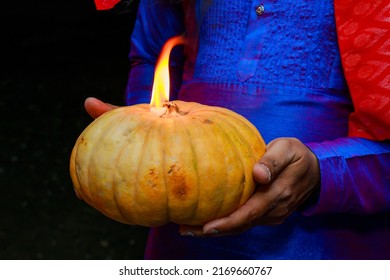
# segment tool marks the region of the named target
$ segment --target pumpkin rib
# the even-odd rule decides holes
[[[80,134],[80,135],[77,139],[75,145],[72,150],[70,160],[70,166],[69,166],[71,178],[73,183],[73,187],[76,194],[79,199],[81,200],[83,199],[79,189],[81,189],[80,182],[77,169],[78,167],[76,161],[77,155],[79,150],[78,149],[79,144],[85,132],[84,132]]]
[[[141,152],[139,156],[138,166],[137,171],[135,177],[136,186],[138,187],[139,178],[140,172],[140,167],[144,158],[144,154],[147,150],[145,148],[147,141],[143,141],[143,142],[142,146],[140,150]],[[134,194],[134,200],[137,200],[138,188],[136,188]],[[146,134],[144,138],[146,140],[148,137],[150,133],[151,129],[148,129]],[[145,128],[141,126],[139,126],[142,128]],[[137,214],[138,213],[134,214],[137,215]]]
[[[250,123],[245,121],[245,119],[241,119],[240,121],[244,123],[247,128],[252,132],[250,133],[243,134],[248,144],[250,149],[251,149],[252,153],[251,153],[253,161],[253,164],[250,169],[251,172],[250,175],[254,184],[252,193],[247,196],[245,192],[242,193],[242,198],[240,204],[244,203],[253,193],[257,187],[257,183],[254,181],[253,176],[253,172],[252,174],[254,164],[258,161],[259,161],[263,154],[264,154],[266,145],[263,139],[257,129]],[[256,139],[253,137],[253,143],[257,143],[260,145],[252,145],[252,143],[251,139],[247,137],[250,136],[256,136]]]
[[[229,181],[230,180],[226,179],[230,177],[228,173],[228,165],[226,155],[224,151],[225,150],[220,148],[226,146],[222,142],[220,138],[220,137],[228,139],[227,140],[231,145],[231,141],[226,137],[226,135],[225,131],[220,129],[224,126],[220,124],[222,123],[216,122],[216,126],[217,125],[219,129],[218,130],[214,129],[210,129],[215,137],[214,138],[218,143],[216,146],[218,147],[219,151],[223,156],[224,162],[224,166],[223,170],[225,171],[224,181],[220,183],[221,187],[223,187],[227,185],[229,185]],[[223,192],[224,196],[223,194],[220,204],[219,202],[219,209],[216,211],[214,219],[222,217],[221,212],[224,210],[223,207],[225,204],[227,196],[227,192]],[[213,112],[211,117],[215,116],[214,115],[214,112]],[[225,122],[225,120],[222,121]]]
[[[92,123],[91,122],[80,135],[77,140],[75,145],[72,151],[71,160],[71,167],[72,169],[72,165],[74,167],[73,171],[71,168],[71,174],[73,179],[73,183],[75,188],[75,190],[79,198],[83,200],[93,207],[94,202],[93,204],[88,196],[90,195],[88,190],[87,189],[88,195],[83,189],[83,185],[80,178],[81,174],[79,173],[82,171],[78,171],[78,168],[79,164],[77,159],[78,159],[80,151],[79,147],[80,145],[84,140],[84,138],[87,134],[89,130],[93,127]]]
[[[166,161],[165,163],[166,156],[165,147],[170,147],[168,146],[166,146],[166,141],[165,134],[164,136],[162,132],[161,135],[162,133],[163,145],[161,145],[162,151],[162,171],[163,176],[162,176],[164,184],[165,191],[167,195],[166,194],[165,200],[166,202],[167,216],[166,220],[168,221],[170,220],[170,216],[171,210],[169,206],[169,202],[168,187],[166,177]],[[163,130],[160,131],[163,132]],[[167,144],[169,145],[169,143]]]
[[[84,197],[83,199],[87,198],[91,204],[92,207],[97,207],[98,204],[97,204],[93,194],[94,193],[91,189],[90,181],[91,175],[91,170],[90,168],[93,156],[94,156],[97,145],[94,145],[91,150],[88,150],[88,158],[86,161],[88,162],[87,167],[87,176],[85,176],[85,184],[80,184],[82,193],[83,193]],[[98,141],[94,141],[98,143],[104,136],[105,128],[109,127],[111,124],[116,122],[116,118],[112,118],[110,121],[105,123],[104,128],[100,130],[98,137]],[[96,119],[89,125],[89,128],[93,128],[96,124],[97,121],[100,117]],[[104,114],[105,115],[113,115],[117,112],[113,112],[111,111]],[[89,138],[90,131],[86,131],[85,135],[84,136],[88,138]],[[99,211],[102,212],[104,211]]]
[[[136,173],[136,177],[135,181],[138,188],[135,191],[135,195],[134,200],[136,200],[138,204],[142,205],[144,204],[148,204],[148,201],[143,200],[146,199],[140,194],[144,194],[145,190],[144,189],[140,189],[142,185],[140,175],[145,175],[145,173],[142,173],[142,167],[146,167],[150,170],[148,163],[144,163],[147,158],[144,153],[151,153],[147,148],[149,145],[149,141],[154,140],[150,137],[151,133],[155,133],[156,127],[161,131],[162,127],[159,122],[157,118],[153,121],[147,121],[140,123],[140,126],[144,128],[145,123],[150,123],[150,124],[145,135],[143,143],[139,157],[138,168]],[[146,216],[147,220],[143,222],[141,217],[146,217],[139,211],[143,211],[137,207],[136,211],[134,216],[141,220],[136,222],[140,225],[153,226],[159,226],[163,224],[160,221],[158,224],[152,223],[151,219],[156,217]],[[149,117],[148,114],[145,114],[148,119]],[[153,204],[152,207],[153,208],[157,205]],[[157,213],[154,211],[155,214],[160,214],[162,213]],[[150,200],[149,203],[150,205]]]
[[[249,149],[250,148],[253,161],[253,163],[250,169],[250,174],[248,174],[253,182],[253,189],[251,193],[242,192],[242,197],[240,203],[241,204],[242,204],[249,199],[248,198],[252,195],[256,188],[256,183],[253,179],[253,174],[252,172],[254,164],[258,161],[265,151],[265,143],[257,129],[249,122],[246,122],[246,119],[237,118],[237,120],[243,123],[251,132],[252,133],[248,133],[242,134],[244,138],[248,144]],[[256,139],[254,139],[253,143],[256,143],[256,141],[260,141],[261,150],[256,149],[257,145],[253,145],[250,139],[246,137],[256,135]]]
[[[169,171],[164,173],[168,181],[168,176],[174,176],[175,180],[175,184],[167,184],[168,187],[171,186],[171,188],[167,188],[168,204],[168,209],[170,209],[169,221],[177,223],[187,223],[184,221],[191,220],[197,211],[199,200],[199,184],[196,154],[194,153],[191,135],[185,122],[188,117],[184,116],[171,118],[175,127],[174,134],[181,137],[179,138],[173,137],[177,140],[181,140],[179,144],[181,152],[178,152],[186,155],[190,154],[191,156],[186,157],[180,156],[183,160],[177,162],[178,166],[167,166]],[[183,211],[184,216],[178,216],[178,209],[174,206],[178,204],[184,208],[190,208],[191,211]],[[178,199],[177,190],[184,189],[185,195],[181,204],[179,197]],[[186,172],[182,175],[182,169],[187,166],[190,169],[196,172],[196,175]],[[179,147],[172,147],[173,143],[168,143],[167,147],[176,151]],[[164,164],[169,164],[167,160]],[[197,199],[193,199],[195,195]],[[191,213],[191,217],[187,215]],[[191,152],[189,154],[187,149]],[[193,193],[195,189],[196,193]],[[189,200],[190,204],[187,204]]]
[[[229,129],[226,128],[227,125],[230,129],[232,129],[238,133],[239,132],[237,128],[226,120],[226,118],[222,117],[219,116],[215,114],[215,118],[220,120],[216,122],[219,128],[219,132],[220,130],[224,135],[227,140],[235,151],[235,158],[236,158],[240,159],[239,164],[241,167],[241,169],[244,173],[245,169],[245,164],[243,160],[242,153],[242,151],[238,145],[238,141],[233,141],[230,134],[229,133]],[[244,189],[245,189],[245,185],[240,185],[242,186],[240,191],[238,192],[242,194]],[[239,206],[242,198],[242,196],[240,196],[240,198],[237,202],[236,208]],[[218,213],[218,217],[222,214]],[[221,211],[224,210],[221,206]],[[227,194],[225,191],[225,195]],[[246,177],[245,173],[244,176]]]
[[[113,203],[116,207],[118,214],[124,218],[120,220],[127,221],[128,221],[127,217],[124,214],[121,210],[121,209],[116,196],[116,192],[117,184],[115,178],[116,174],[115,170],[112,175],[111,185],[112,199],[113,199],[115,203]],[[124,151],[127,145],[125,144],[120,148],[118,153],[115,159],[115,163],[117,163],[119,158],[120,158]],[[124,119],[127,123],[128,116],[126,113],[123,118],[119,121],[117,127],[119,128],[124,121]]]
[[[203,159],[199,159],[199,156],[194,149],[193,138],[192,132],[193,132],[192,126],[188,125],[189,119],[189,115],[186,116],[188,117],[179,118],[179,121],[181,121],[182,125],[186,134],[191,152],[192,157],[192,161],[194,169],[196,181],[196,186],[193,186],[196,188],[197,192],[197,197],[199,198],[201,194],[200,190],[201,190],[202,186],[200,184],[200,179],[199,181],[200,176],[199,171],[199,165],[198,163]],[[196,217],[198,212],[201,211],[199,207],[200,207],[200,199],[198,199],[197,198],[195,207],[190,218],[190,219],[194,219],[194,217]]]
[[[237,126],[232,124],[232,122],[225,122],[225,124],[231,128],[227,131],[233,131],[235,132],[237,136],[236,137],[243,141],[246,147],[246,149],[250,150],[252,155],[252,159],[254,159],[253,150],[251,147],[252,146],[247,140],[240,129],[239,130]],[[247,183],[248,184],[253,180],[252,173],[249,174],[249,171],[246,172],[248,173],[244,173],[244,179],[245,185],[242,186],[242,190],[240,199],[238,202],[238,206],[241,206],[244,201],[250,196],[246,197],[247,193],[244,191],[248,189]],[[247,166],[245,159],[246,159],[245,153],[242,149],[243,145],[240,145],[240,143],[232,140],[232,142],[236,148],[237,151],[239,151],[239,157],[238,157],[241,161],[242,166],[244,171],[248,170]],[[242,125],[248,126],[247,122],[243,122],[240,118],[235,118],[237,122],[238,121],[242,124],[238,126],[240,127],[241,129]],[[217,115],[216,117],[222,119],[224,122],[225,118],[222,117],[224,116]],[[252,189],[250,193],[253,193],[254,189],[254,185],[251,189]],[[227,129],[224,127],[220,129]],[[231,137],[231,135],[228,136]],[[253,164],[255,163],[254,161]]]
[[[99,211],[105,215],[115,220],[119,221],[123,223],[129,223],[127,219],[124,216],[117,203],[114,203],[112,201],[116,202],[115,191],[115,185],[112,180],[109,188],[111,192],[111,199],[107,199],[107,196],[100,200],[100,197],[91,195],[91,200],[94,205],[99,205],[103,203],[106,206],[102,207],[98,207]],[[122,107],[108,112],[105,114],[111,114],[112,122],[108,122],[101,131],[101,133],[96,142],[97,143],[101,142],[105,137],[111,138],[114,135],[118,134],[118,130],[120,132],[122,127],[121,123],[126,123],[126,120],[129,114],[129,107]],[[91,157],[90,156],[89,163],[96,157],[99,163],[101,159],[101,154],[95,152],[99,145],[95,145],[90,153]],[[98,190],[102,190],[107,188],[98,185]],[[118,157],[114,157],[116,158],[111,158],[113,162],[117,162]],[[88,180],[87,185],[89,189],[92,187]],[[112,172],[115,174],[115,167]],[[111,124],[115,121],[115,125]],[[107,207],[108,204],[111,207]],[[91,178],[90,174],[88,177]],[[112,127],[112,130],[109,129]],[[116,137],[113,137],[114,140]]]
[[[143,153],[146,141],[145,140],[149,134],[138,133],[142,130],[149,131],[151,124],[147,122],[142,121],[147,113],[141,111],[137,113],[140,110],[133,110],[138,108],[131,107],[132,111],[126,112],[127,118],[134,119],[135,124],[132,130],[125,136],[133,141],[127,141],[121,152],[122,155],[117,157],[117,161],[116,162],[119,167],[115,169],[116,176],[120,178],[129,178],[122,181],[121,186],[114,192],[125,196],[119,198],[116,196],[115,198],[121,213],[126,220],[128,224],[137,224],[136,218],[138,214],[135,209],[137,205],[136,200],[138,181],[138,169],[133,170],[130,168],[136,175],[135,177],[127,177],[128,169],[122,170],[124,168],[120,168],[122,160],[122,158],[125,163],[127,159],[122,156],[128,156],[127,152],[134,156],[134,149]],[[139,160],[142,157],[139,154],[132,166],[140,167]],[[138,142],[142,143],[142,147],[137,149],[134,143]]]
[[[93,196],[92,192],[92,199],[94,203],[99,205],[102,204],[106,207],[100,207],[102,213],[109,217],[119,220],[123,222],[125,220],[121,219],[121,215],[122,216],[118,208],[118,206],[109,199],[106,198],[110,193],[111,199],[114,198],[114,190],[112,184],[109,189],[102,186],[99,187],[100,191],[106,189],[106,193],[104,197],[98,196]],[[102,141],[107,137],[110,141],[111,136],[116,134],[119,129],[120,131],[121,125],[117,125],[118,123],[120,124],[124,122],[126,118],[126,115],[122,116],[122,108],[116,112],[112,112],[118,115],[111,118],[115,121],[115,126],[112,125],[113,122],[109,122],[105,128],[109,127],[107,132],[107,129],[102,129],[100,136],[97,142],[98,143]],[[90,161],[95,160],[98,162],[101,162],[100,153],[96,151],[99,145],[95,145],[91,152]],[[114,157],[110,158],[115,163]],[[88,181],[88,186],[90,189],[90,185]],[[111,207],[107,207],[108,204]]]
[[[82,170],[78,171],[78,166],[80,165],[78,162],[78,158],[80,154],[80,149],[79,151],[78,147],[80,143],[77,144],[77,151],[75,157],[75,166],[76,170],[75,171],[79,189],[77,189],[78,194],[80,199],[84,200],[86,202],[93,207],[96,207],[91,197],[91,193],[89,188],[85,186],[86,185],[82,182],[81,175]],[[80,139],[84,139],[82,138],[87,135],[87,133],[84,133],[80,135]],[[89,170],[85,171],[89,174]],[[84,177],[88,177],[90,176],[86,176]],[[91,157],[91,155],[88,156]],[[89,164],[89,159],[88,162]]]
[[[164,131],[162,128],[161,133],[161,138],[163,142],[163,143],[161,146],[162,152],[161,150],[162,158],[162,178],[164,183],[164,187],[166,195],[165,197],[166,203],[166,221],[169,221],[170,219],[170,213],[171,211],[169,205],[169,195],[167,195],[168,193],[166,175],[166,166],[165,160],[166,158],[165,147],[170,147],[164,142],[166,142],[166,138],[163,132]]]
[[[120,204],[116,194],[117,192],[118,185],[115,179],[116,179],[116,172],[114,171],[112,175],[112,179],[111,188],[113,200],[115,201],[115,204],[117,208],[118,213],[123,217],[123,220],[128,221],[128,219],[122,210],[120,206]],[[120,148],[115,160],[116,164],[118,161],[122,156],[127,147],[130,143],[127,143],[127,145],[125,144]],[[127,122],[127,115],[125,115],[124,118]]]
[[[129,224],[134,224],[132,221],[132,217],[128,215],[126,209],[123,207],[129,207],[129,205],[122,206],[118,197],[118,193],[122,191],[118,188],[120,188],[117,183],[117,177],[123,175],[118,175],[116,167],[112,177],[112,186],[113,198],[117,207],[118,211],[122,216],[124,221]],[[126,141],[123,146],[118,153],[115,162],[118,163],[121,159],[126,151],[130,148],[133,143],[132,141]],[[138,110],[128,110],[131,112],[126,112],[124,119],[127,124],[137,119],[135,112]],[[141,135],[137,133],[137,132],[144,127],[137,125],[135,125],[133,130],[128,134],[128,138],[132,138],[133,135]],[[129,186],[127,189],[132,191],[134,197],[135,191],[133,186]],[[142,116],[138,117],[141,118]]]

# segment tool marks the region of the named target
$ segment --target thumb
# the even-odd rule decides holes
[[[105,103],[101,101],[98,99],[91,97],[89,97],[85,100],[84,105],[84,106],[87,112],[91,117],[96,118],[108,111],[117,107],[108,103]]]
[[[256,182],[260,183],[261,184],[267,184],[272,180],[272,176],[271,172],[269,168],[266,164],[259,162],[258,162],[254,165],[253,170],[253,176]]]
[[[253,176],[256,182],[263,184],[268,184],[281,173],[280,172],[291,163],[294,157],[290,147],[292,146],[288,139],[283,138],[279,138],[270,142],[267,146],[266,152],[258,162],[254,165],[253,170]]]

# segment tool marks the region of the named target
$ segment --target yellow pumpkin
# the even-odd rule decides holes
[[[228,215],[246,201],[254,191],[255,183],[252,177],[253,164],[264,154],[265,144],[258,130],[244,117],[228,109],[191,102],[175,101],[153,111],[148,104],[121,107],[107,112],[92,122],[80,135],[73,149],[70,162],[70,174],[78,197],[107,216],[119,222],[151,227],[163,225],[169,222],[192,225],[201,225],[211,220]]]

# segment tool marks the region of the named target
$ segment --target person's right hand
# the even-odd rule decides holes
[[[104,113],[108,111],[118,107],[118,106],[113,105],[108,103],[105,103],[93,97],[89,97],[85,100],[84,105],[85,109],[90,116],[95,119]]]

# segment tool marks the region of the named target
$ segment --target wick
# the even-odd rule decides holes
[[[177,104],[173,102],[165,102],[163,105],[163,107],[151,107],[150,110],[152,113],[159,117],[176,117],[181,116],[186,114],[186,112],[181,112]]]

